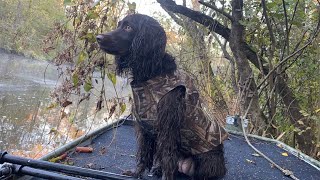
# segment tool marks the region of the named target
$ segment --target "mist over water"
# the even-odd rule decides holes
[[[95,104],[98,100],[93,94],[88,101],[83,102],[77,109],[74,121],[70,122],[70,118],[61,118],[61,110],[57,108],[49,109],[47,108],[51,103],[50,93],[58,82],[58,73],[56,67],[48,62],[29,59],[24,57],[0,51],[0,150],[19,155],[37,158],[74,139],[78,136],[105,124],[107,120],[104,119],[108,116],[108,112],[104,109],[94,116]],[[129,90],[124,79],[118,78],[119,82],[116,87],[117,91],[120,96],[128,96]],[[105,81],[107,99],[115,96],[115,92],[110,81]],[[65,109],[64,112],[69,113],[75,113],[75,105]],[[99,81],[101,86],[101,79]]]

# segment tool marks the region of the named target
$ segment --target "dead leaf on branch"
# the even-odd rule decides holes
[[[90,96],[90,93],[84,94],[86,93],[82,94],[82,96],[78,103],[79,105],[82,101],[86,100],[89,100]]]
[[[58,130],[53,128],[49,131],[48,135],[49,134],[53,134],[55,135],[59,134]]]
[[[72,102],[67,100],[61,103],[62,108],[63,107],[66,107],[72,104]]]
[[[97,112],[101,110],[102,108],[103,99],[101,98],[100,98],[96,105],[96,110]]]
[[[117,105],[118,104],[113,104],[115,105],[112,105],[109,111],[109,114],[108,119],[110,119],[114,113],[116,109]]]
[[[67,117],[68,114],[64,111],[62,109],[61,113],[61,117],[60,115],[61,119],[62,119],[66,117]]]

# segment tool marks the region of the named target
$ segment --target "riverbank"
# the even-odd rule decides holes
[[[97,99],[94,94],[80,105],[76,103],[64,109],[52,108],[52,102],[50,95],[59,82],[57,67],[45,61],[36,60],[19,55],[7,52],[2,49],[0,53],[0,150],[4,150],[16,155],[34,158],[40,157],[45,154],[83,134],[98,127],[103,126],[106,122],[105,117],[108,117],[108,111],[103,111],[95,113]],[[116,87],[119,96],[124,96],[130,91],[122,87],[125,83],[120,79]],[[107,98],[115,97],[115,92],[111,82],[105,82]],[[103,84],[100,80],[99,85]]]
[[[16,50],[3,48],[4,47],[0,47],[0,53],[5,53],[10,54],[14,56],[19,56],[30,59],[40,61],[49,61],[48,57],[46,57],[42,55],[40,56],[35,54],[31,52],[32,53],[28,52],[21,52]]]

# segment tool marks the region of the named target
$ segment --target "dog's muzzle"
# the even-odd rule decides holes
[[[96,39],[99,44],[103,42],[104,36],[105,35],[100,34],[96,36]]]

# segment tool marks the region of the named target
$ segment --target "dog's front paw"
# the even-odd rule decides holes
[[[137,170],[127,170],[122,173],[123,175],[130,176],[137,178],[140,178],[138,179],[142,178],[143,172],[144,174],[144,169],[138,166],[136,169]]]
[[[130,176],[136,178],[141,179],[142,177],[142,173],[137,173],[137,171],[135,171],[127,170],[123,172],[122,175]]]
[[[126,170],[122,172],[122,175],[130,176],[134,177],[135,173],[135,172],[130,170]]]

